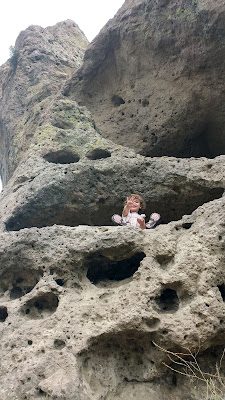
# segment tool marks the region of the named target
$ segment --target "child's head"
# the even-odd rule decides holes
[[[143,210],[141,211],[145,210],[146,206],[145,202],[142,197],[137,194],[132,194],[127,198],[130,200],[138,200],[140,203],[140,210]],[[126,199],[125,203],[125,205],[127,201]]]

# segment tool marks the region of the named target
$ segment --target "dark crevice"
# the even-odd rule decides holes
[[[112,104],[116,107],[121,106],[119,105],[125,104],[125,102],[123,98],[117,95],[113,95],[112,98]]]
[[[60,279],[55,279],[55,281],[58,285],[63,286],[64,286],[65,283],[62,279],[58,278]]]
[[[156,260],[162,267],[166,267],[167,265],[173,261],[174,257],[174,255],[168,254],[157,254],[155,258],[156,258]]]
[[[175,290],[170,288],[167,288],[161,292],[160,296],[156,298],[156,303],[160,312],[169,313],[177,311],[179,308],[179,299]]]
[[[55,312],[58,306],[59,301],[57,295],[51,292],[43,294],[42,294],[30,300],[25,303],[21,309],[22,314],[26,315],[27,316],[32,319],[44,318],[49,316]]]
[[[37,270],[38,271],[24,270],[18,270],[16,271],[8,271],[2,274],[0,278],[0,291],[3,295],[5,292],[10,298],[12,300],[18,299],[30,292],[35,286],[43,275],[43,271]]]
[[[213,153],[210,148],[209,144],[207,140],[207,132],[208,131],[204,130],[200,134],[190,137],[185,138],[184,142],[183,143],[183,147],[178,151],[178,155],[176,157],[186,158],[195,157],[202,157],[213,158]]]
[[[111,153],[108,150],[100,148],[96,148],[86,153],[86,157],[91,160],[95,160],[105,158],[111,157]]]
[[[41,397],[47,397],[47,393],[43,391],[43,390],[39,388],[38,390],[37,388],[38,394],[38,396]]]
[[[7,308],[2,306],[0,308],[0,322],[4,322],[8,316]]]
[[[182,226],[184,229],[190,229],[193,223],[183,223]]]
[[[53,151],[46,154],[43,157],[46,161],[57,164],[63,164],[76,163],[78,162],[80,158],[79,155],[74,153],[70,151],[64,150],[60,150],[56,151]]]
[[[217,286],[220,292],[221,296],[224,302],[225,300],[225,285],[223,284]]]
[[[120,281],[128,278],[132,276],[138,269],[142,260],[146,256],[144,252],[140,252],[135,254],[131,257],[127,259],[123,259],[118,261],[113,262],[106,257],[101,255],[102,254],[97,254],[91,255],[91,259],[89,259],[88,264],[87,278],[92,282],[90,283],[96,284],[102,281]]]
[[[152,138],[148,140],[148,137],[143,141],[148,143],[141,152],[141,154],[148,157],[152,157],[171,156],[181,158],[189,158],[193,157],[198,158],[202,157],[213,158],[225,154],[225,147],[223,137],[223,126],[217,126],[217,122],[213,122],[211,123],[207,123],[200,131],[195,133],[191,135],[190,134],[185,137],[181,143],[177,142],[175,145],[171,146],[170,142],[165,143],[160,140],[160,134],[158,142],[152,141]]]
[[[59,350],[64,348],[65,346],[66,345],[64,340],[59,339],[55,339],[54,342],[54,347]]]

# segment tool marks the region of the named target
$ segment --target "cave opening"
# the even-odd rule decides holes
[[[221,155],[225,154],[224,129],[223,125],[218,126],[218,123],[214,121],[215,122],[207,123],[198,132],[190,133],[190,132],[181,140],[176,140],[176,138],[170,142],[169,140],[165,143],[164,139],[160,139],[160,135],[158,135],[154,132],[149,132],[149,141],[146,136],[146,131],[142,141],[146,143],[140,153],[141,154],[147,157],[155,157],[170,156],[180,158],[189,158],[193,157],[196,158],[205,157],[211,159]]]
[[[116,261],[113,261],[102,255],[97,253],[96,254],[92,254],[87,262],[87,266],[88,268],[87,273],[87,277],[91,283],[96,284],[103,281],[120,281],[128,278],[134,275],[140,266],[141,261],[146,257],[145,252],[136,252],[132,257]]]
[[[189,137],[189,136],[184,139],[182,147],[180,148],[174,156],[182,158],[187,158],[194,157],[198,158],[201,157],[214,158],[214,157],[219,154],[214,154],[209,142],[207,132],[207,128],[204,128],[204,130],[198,134]]]

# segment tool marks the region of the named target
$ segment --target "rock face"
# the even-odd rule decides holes
[[[84,64],[68,85],[65,93],[78,100],[79,104],[85,104],[93,114],[97,125],[104,136],[119,144],[135,148],[137,152],[149,156],[156,156],[197,157],[201,156],[214,157],[225,153],[224,129],[225,101],[224,83],[225,37],[225,5],[223,0],[215,2],[208,0],[153,0],[126,1],[114,19],[110,20],[85,53]]]
[[[1,375],[0,398],[4,400],[37,400],[41,398],[64,400],[147,400],[193,400],[207,397],[206,384],[210,374],[216,374],[216,364],[220,366],[219,378],[224,379],[225,291],[225,195],[225,156],[222,151],[224,143],[222,89],[222,77],[219,72],[224,37],[218,44],[218,60],[211,59],[219,32],[223,32],[224,5],[193,2],[175,4],[171,1],[126,1],[126,3],[87,49],[82,66],[78,71],[87,41],[75,23],[67,21],[50,28],[31,27],[19,35],[13,59],[1,67],[1,173],[6,183],[0,197],[0,293]],[[153,105],[146,94],[153,83],[151,68],[158,65],[159,59],[163,61],[153,89],[155,104],[168,104],[166,118],[169,125],[170,104],[179,108],[173,116],[176,129],[163,133],[161,115],[157,133],[162,151],[150,141],[151,130],[142,148],[138,147],[140,143],[141,127],[135,115],[131,118],[122,110],[138,103],[126,99],[132,88],[141,101],[139,114],[145,123]],[[161,215],[160,225],[151,230],[112,226],[111,215],[122,211],[124,199],[132,192],[139,193],[146,201],[146,215],[158,210]],[[188,41],[177,33],[180,28],[194,40],[189,43],[198,44],[202,34],[193,29],[200,17],[209,18],[206,28],[211,32],[205,54],[207,61],[205,68],[192,64],[183,56],[184,64],[179,64],[182,43],[185,50]],[[197,119],[208,114],[206,75],[211,92],[220,94],[216,103],[212,96],[211,109],[214,120],[207,145],[211,153],[206,152],[206,139],[194,132]],[[113,121],[107,122],[110,113],[125,113],[117,126],[117,132],[125,137],[125,120],[128,128],[136,120],[137,128],[130,129],[130,140],[117,140]],[[190,108],[190,95],[195,96],[197,81],[204,98],[201,108]],[[194,151],[188,154],[181,144],[193,137]],[[168,60],[166,64],[165,43],[168,20],[174,27],[168,33]],[[190,369],[200,368],[200,380],[195,380]],[[177,69],[177,77],[169,79],[173,62]],[[182,367],[176,353],[182,354],[187,370]],[[142,62],[151,47],[150,63]],[[167,103],[170,85],[173,91],[171,103]],[[219,391],[219,379],[213,378]],[[182,111],[187,105],[186,112],[181,118]],[[192,363],[196,354],[198,364]],[[74,77],[67,80],[73,70]],[[163,70],[166,78],[162,81]],[[133,78],[135,85],[130,87]]]
[[[84,35],[73,21],[66,21],[45,29],[38,26],[31,26],[20,34],[16,42],[13,54],[9,61],[1,67],[0,78],[0,110],[1,108],[0,119],[1,140],[0,144],[1,152],[0,156],[1,160],[0,169],[1,176],[4,184],[8,181],[17,166],[22,158],[24,152],[29,148],[30,144],[36,142],[35,133],[48,117],[48,109],[52,99],[52,94],[56,94],[73,71],[80,67],[83,57],[84,51],[87,46],[88,42]]]

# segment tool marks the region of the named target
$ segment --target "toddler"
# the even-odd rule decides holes
[[[139,195],[135,194],[131,194],[126,200],[125,204],[123,209],[122,216],[115,214],[112,217],[112,221],[120,225],[124,226],[128,225],[138,227],[142,229],[149,229],[154,227],[159,219],[160,219],[160,214],[156,213],[151,214],[150,219],[148,223],[145,223],[145,219],[146,215],[144,214],[139,214],[140,210],[145,210],[146,204],[145,206],[145,201]]]

